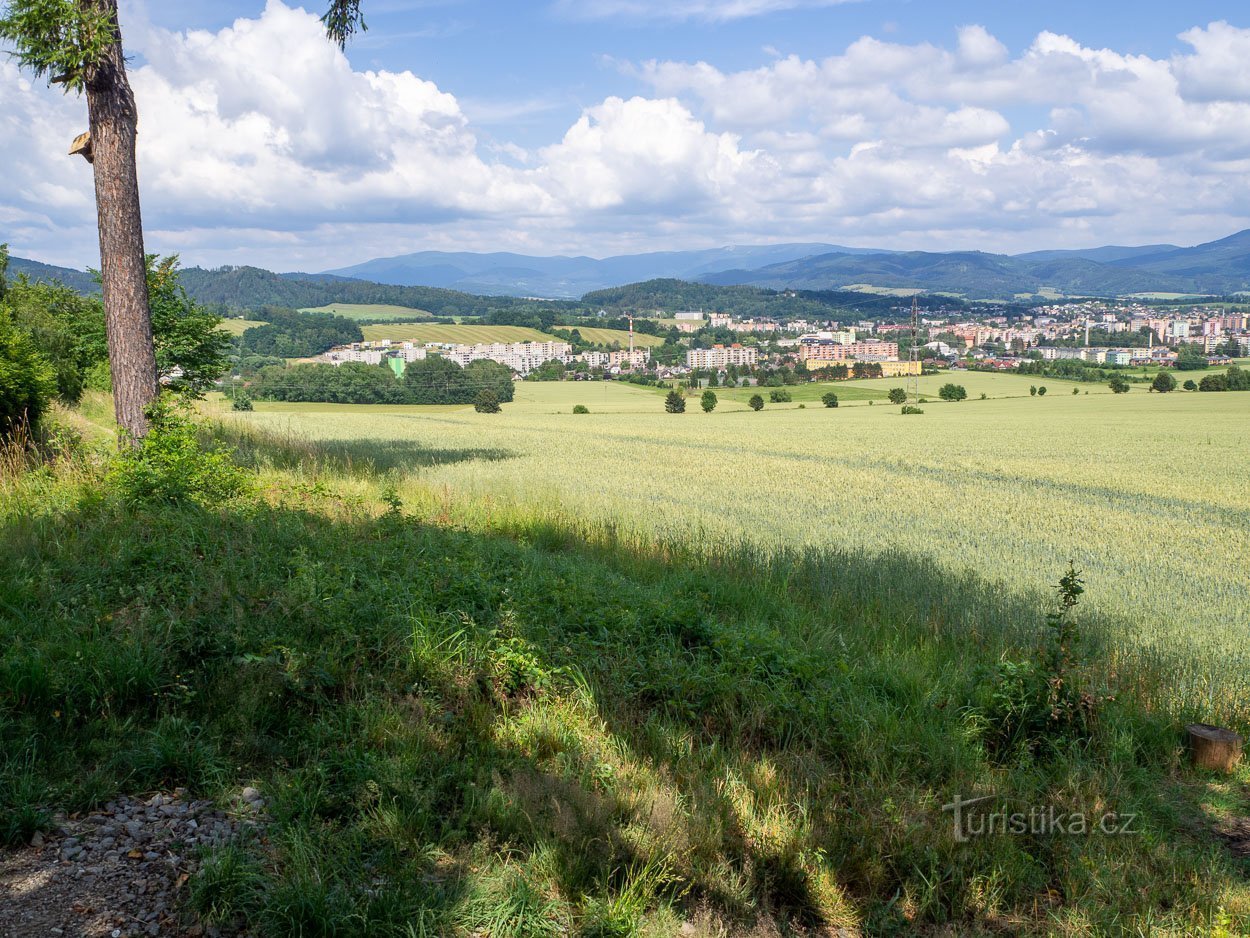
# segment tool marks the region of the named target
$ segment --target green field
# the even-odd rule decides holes
[[[578,326],[577,329],[584,340],[588,342],[608,345],[616,343],[623,349],[629,349],[629,331],[602,328]],[[665,340],[661,337],[635,332],[634,337],[635,347],[640,348],[662,345]]]
[[[322,307],[301,309],[302,312],[315,312],[330,313],[347,318],[362,320],[391,320],[404,322],[431,318],[432,314],[425,310],[385,304],[332,304]]]
[[[933,400],[921,417],[903,417],[890,405],[797,409],[800,397],[818,397],[822,386],[794,389],[796,402],[749,413],[740,402],[748,389],[716,393],[736,400],[705,416],[692,396],[686,415],[666,415],[657,391],[610,383],[520,383],[516,402],[496,419],[483,419],[466,408],[429,413],[421,409],[259,404],[248,422],[319,439],[438,440],[440,444],[506,448],[513,458],[497,463],[471,462],[419,472],[420,479],[455,490],[540,504],[561,503],[575,513],[603,513],[668,537],[696,531],[703,538],[864,550],[902,550],[936,558],[955,574],[976,568],[1013,593],[1036,594],[1059,563],[1073,558],[1089,573],[1091,607],[1107,614],[1121,655],[1162,657],[1184,677],[1179,686],[1200,686],[1250,721],[1250,652],[1240,634],[1250,597],[1242,530],[1250,516],[1250,493],[1243,484],[1248,397],[1237,394],[1109,394],[1101,385],[1077,386],[1092,393],[1071,396],[1069,383],[1049,381],[1047,397],[1028,397],[1029,378],[972,373],[958,377],[975,397],[983,388],[992,398],[951,404]],[[834,384],[836,392],[882,393],[891,381]],[[1159,706],[1192,707],[1194,700],[1165,693]],[[932,394],[949,376],[925,377],[925,390]],[[585,417],[568,413],[576,402],[591,408]]]
[[[500,325],[447,325],[396,323],[366,325],[361,328],[366,341],[377,341],[388,339],[395,341],[410,341],[424,343],[510,343],[534,341],[552,341],[554,337],[530,328]]]
[[[267,324],[261,321],[241,319],[227,318],[222,320],[222,324],[218,327],[234,336],[239,336],[245,331],[250,328],[261,326]]]

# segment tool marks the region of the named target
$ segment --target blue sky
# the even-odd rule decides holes
[[[1196,244],[1250,225],[1250,20],[1233,3],[1003,2],[892,0],[546,0],[534,4],[470,0],[363,0],[370,29],[340,55],[323,41],[313,15],[291,0],[158,3],[123,1],[123,24],[141,116],[140,168],[150,249],[181,253],[188,263],[254,263],[282,269],[325,269],[379,256],[432,248],[590,254],[804,240],[896,248],[1004,250],[1165,241]],[[55,156],[86,122],[83,103],[31,82],[7,62],[0,72],[0,159],[17,170],[0,179],[0,235],[18,254],[77,265],[95,262],[90,177],[85,165]]]

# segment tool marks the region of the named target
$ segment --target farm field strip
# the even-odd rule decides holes
[[[362,329],[366,341],[378,341],[382,340],[464,344],[534,342],[554,341],[554,337],[531,328],[500,325],[453,325],[406,323],[364,325]]]
[[[935,404],[921,417],[902,417],[896,407],[774,407],[761,413],[724,409],[705,416],[692,400],[685,415],[665,415],[654,392],[615,384],[598,385],[620,412],[596,403],[584,384],[519,384],[517,403],[491,419],[462,408],[396,408],[377,413],[318,405],[259,406],[247,421],[320,439],[402,439],[442,449],[498,448],[511,458],[486,462],[471,459],[415,469],[413,477],[457,492],[531,504],[559,504],[587,518],[612,518],[625,527],[669,537],[874,552],[898,550],[939,559],[954,574],[974,569],[1014,594],[1042,595],[1070,558],[1088,577],[1087,606],[1115,624],[1110,638],[1122,654],[1161,657],[1185,671],[1188,685],[1218,687],[1250,705],[1250,574],[1244,562],[1250,502],[1245,480],[1248,397],[1236,394],[1053,396]],[[581,401],[593,412],[579,417],[566,412]]]
[[[397,321],[408,321],[432,318],[432,314],[424,310],[388,304],[332,304],[315,308],[303,308],[300,312],[321,313],[329,313],[351,319],[391,319]]]

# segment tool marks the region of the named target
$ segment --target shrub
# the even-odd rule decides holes
[[[826,393],[822,396],[821,400],[825,407],[830,408],[837,408],[839,405],[837,394],[831,391]]]
[[[1037,386],[1030,386],[1030,396],[1036,396],[1038,392]]]
[[[683,393],[675,389],[668,393],[665,399],[665,412],[672,414],[685,413],[685,399]]]
[[[1187,391],[1194,391],[1198,389],[1198,385],[1191,379],[1187,379],[1183,384],[1183,389]],[[1074,391],[1075,394],[1075,388]]]
[[[1039,396],[1044,396],[1047,392],[1047,388],[1044,386],[1039,386],[1037,392]]]
[[[901,408],[901,413],[904,415],[916,415],[925,413],[922,408],[910,405],[906,405]]]
[[[751,396],[748,403],[752,410],[757,411],[757,412],[763,409],[764,405],[764,399],[758,394]]]
[[[219,505],[247,492],[250,488],[248,476],[223,450],[202,446],[197,428],[186,406],[172,404],[168,397],[161,397],[147,409],[149,432],[132,446],[123,447],[114,460],[109,472],[109,481],[116,492],[128,503],[194,503],[207,507]]]
[[[774,403],[787,403],[792,401],[792,396],[787,390],[774,390],[769,393],[770,401]]]
[[[939,396],[942,400],[949,401],[961,401],[966,399],[967,395],[966,389],[963,386],[952,383],[947,383],[939,390]]]
[[[906,402],[907,397],[906,390],[902,388],[892,388],[888,393],[888,398],[891,403],[896,404],[902,404]]]
[[[590,412],[588,408],[585,405],[579,404],[575,405],[572,412],[575,414],[589,414]]]
[[[254,410],[253,401],[249,393],[244,390],[236,393],[232,401],[232,410],[242,412],[250,412]]]
[[[1151,384],[1151,390],[1161,393],[1167,393],[1175,390],[1177,386],[1177,382],[1171,373],[1161,370],[1156,375]]]
[[[981,392],[980,396],[980,400],[985,400],[987,399],[987,395],[985,392]]]
[[[1075,387],[1072,390],[1072,394],[1075,396],[1079,394],[1079,389]]]
[[[1131,389],[1128,382],[1122,375],[1115,375],[1110,381],[1108,386],[1114,394],[1119,394],[1126,393]]]
[[[478,392],[474,401],[474,408],[476,412],[487,414],[499,413],[501,409],[499,398],[495,391],[488,388],[485,388]]]
[[[705,390],[701,396],[700,403],[702,410],[706,413],[710,413],[714,411],[718,403],[717,395],[712,390]]]
[[[29,337],[7,322],[4,318],[0,318],[0,436],[7,435],[20,425],[37,423],[52,396],[57,393],[56,377],[52,368],[38,352]]]

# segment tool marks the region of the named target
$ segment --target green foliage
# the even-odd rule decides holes
[[[3,302],[7,291],[7,274],[9,263],[8,245],[0,242],[0,302]]]
[[[98,363],[108,363],[103,310],[98,298],[88,298],[61,284],[34,282],[20,275],[10,286],[6,299],[0,307],[7,307],[17,327],[28,334],[41,354],[49,363],[55,374],[58,395],[63,402],[71,404],[78,402],[85,385],[87,372]]]
[[[672,414],[684,413],[686,406],[684,394],[680,391],[676,389],[669,391],[665,398],[665,412]]]
[[[897,404],[902,404],[906,402],[907,398],[906,390],[902,388],[892,388],[888,394],[888,399],[890,403]]]
[[[901,409],[901,415],[916,415],[923,414],[924,410],[922,408],[912,405],[904,405]]]
[[[700,399],[700,405],[704,413],[710,413],[714,411],[718,403],[718,397],[712,390],[708,389],[703,392]]]
[[[752,410],[757,412],[762,410],[764,407],[764,400],[759,394],[755,394],[749,399],[748,404]]]
[[[1203,370],[1209,368],[1209,362],[1205,353],[1202,348],[1187,344],[1179,349],[1175,364],[1175,368],[1180,371]]]
[[[779,390],[771,390],[769,397],[770,401],[774,403],[787,403],[792,401],[792,396],[789,391],[777,389]]]
[[[78,0],[8,0],[0,20],[0,38],[11,44],[20,66],[49,81],[63,84],[67,91],[82,92],[90,69],[103,60],[109,48],[119,38],[107,4],[83,3]]]
[[[361,327],[355,320],[329,313],[304,313],[291,309],[268,307],[256,314],[267,325],[251,327],[243,332],[239,345],[250,354],[269,355],[284,358],[300,358],[316,356],[334,347],[364,341]]]
[[[579,415],[586,414],[590,414],[589,408],[582,404],[578,404],[573,407],[573,413]]]
[[[328,37],[343,50],[348,39],[358,31],[367,31],[367,26],[360,9],[360,0],[332,0],[326,12],[321,18],[321,22],[325,26]]]
[[[1047,392],[1047,388],[1044,386],[1039,386],[1037,390],[1038,396],[1045,396]]]
[[[1187,379],[1183,384],[1183,389],[1187,391],[1194,391],[1198,389],[1198,385],[1191,379]]]
[[[228,367],[227,355],[232,339],[220,329],[222,318],[192,300],[180,283],[177,255],[160,258],[150,254],[146,259],[150,306],[158,372],[169,389],[198,398],[219,379]]]
[[[1127,380],[1121,375],[1117,374],[1112,377],[1109,383],[1109,387],[1112,392],[1116,394],[1121,394],[1126,393],[1130,390],[1130,386]]]
[[[883,376],[883,370],[881,364],[877,362],[869,362],[855,361],[852,366],[851,373],[852,377],[856,379],[879,378]]]
[[[298,402],[322,402],[352,404],[399,404],[412,402],[414,394],[389,368],[348,361],[338,366],[320,363],[285,366],[271,366],[260,370],[248,390],[255,399]],[[470,397],[456,402],[465,403],[472,401]],[[450,366],[459,372],[459,366],[448,362]]]
[[[484,388],[477,393],[474,401],[474,408],[476,412],[487,414],[499,413],[501,409],[499,398],[495,391],[488,388]]]
[[[1238,366],[1230,366],[1224,374],[1214,374],[1204,376],[1198,386],[1199,391],[1207,392],[1240,391],[1250,390],[1250,372],[1243,369]]]
[[[962,401],[967,398],[967,392],[964,386],[951,383],[947,383],[942,386],[939,391],[939,396],[942,400],[953,402]]]
[[[1083,691],[1080,685],[1082,664],[1076,656],[1080,635],[1072,613],[1084,591],[1083,581],[1072,563],[1059,581],[1057,607],[1047,614],[1045,636],[1031,658],[1018,660],[1005,659],[996,668],[986,710],[988,740],[994,752],[1003,755],[1020,748],[1035,751],[1044,744],[1057,745],[1064,740],[1088,738],[1097,710],[1108,698]]]
[[[821,401],[826,408],[836,408],[839,406],[839,402],[837,394],[831,391],[824,393],[821,397]]]
[[[10,322],[4,310],[0,307],[0,437],[8,436],[19,427],[37,424],[50,399],[56,392],[56,383],[53,369],[37,350],[33,341]]]
[[[123,446],[115,457],[109,472],[109,484],[122,500],[131,505],[160,504],[194,504],[204,507],[220,506],[250,491],[249,477],[235,464],[224,450],[202,444],[200,432],[192,419],[188,408],[164,396],[147,408],[150,431],[132,446]]]
[[[1160,370],[1155,376],[1151,384],[1151,390],[1161,393],[1167,393],[1175,390],[1177,386],[1177,382],[1174,376],[1169,372],[1165,370]]]
[[[250,394],[245,390],[240,390],[233,395],[231,405],[232,410],[238,412],[250,412],[254,410],[253,400]]]

